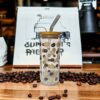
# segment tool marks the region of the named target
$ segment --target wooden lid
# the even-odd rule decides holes
[[[60,32],[40,32],[40,36],[43,37],[57,37],[62,33]]]

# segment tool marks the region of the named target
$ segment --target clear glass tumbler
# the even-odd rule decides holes
[[[59,78],[60,66],[60,32],[40,32],[40,45],[41,43],[40,48],[40,77],[41,83],[45,84],[46,85],[54,85],[59,82]]]

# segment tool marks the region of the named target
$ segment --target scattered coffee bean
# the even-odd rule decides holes
[[[80,83],[82,82],[80,82],[75,83],[79,86],[83,85]]]
[[[50,96],[49,95],[48,100],[52,100],[56,99],[56,96]]]
[[[60,95],[56,95],[56,99],[61,99],[61,96]]]
[[[39,100],[43,100],[45,98],[43,96],[39,96]]]
[[[32,94],[30,92],[28,95],[29,98],[32,98]]]
[[[69,96],[65,93],[61,96],[65,97]]]
[[[37,84],[33,84],[33,88],[36,88],[37,86]]]
[[[37,79],[37,83],[41,82],[40,78],[38,81]]]
[[[60,79],[60,83],[64,83],[64,80]]]
[[[67,93],[69,91],[66,89],[65,88],[64,93]]]
[[[27,83],[27,80],[22,80],[22,83],[25,83],[23,84]]]

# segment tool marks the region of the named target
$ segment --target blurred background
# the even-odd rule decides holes
[[[33,7],[40,6],[57,7],[77,7],[79,6],[78,1],[79,0],[0,0],[0,36],[3,36],[5,38],[8,48],[8,64],[12,64],[13,60],[14,46],[15,41],[16,27],[17,8],[19,6],[24,6],[31,7],[29,6]],[[89,32],[82,33],[82,30],[81,33],[81,37],[82,47],[83,59],[84,63],[100,63],[100,32],[98,31],[99,32],[87,33]],[[98,0],[97,1],[97,8],[95,9],[96,19],[97,20],[99,29],[100,29],[100,1]],[[83,24],[84,26],[84,23],[80,23]]]

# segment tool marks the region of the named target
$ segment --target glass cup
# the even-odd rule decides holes
[[[45,84],[46,85],[54,85],[59,82],[60,65],[60,32],[40,32],[40,77],[41,83]]]

